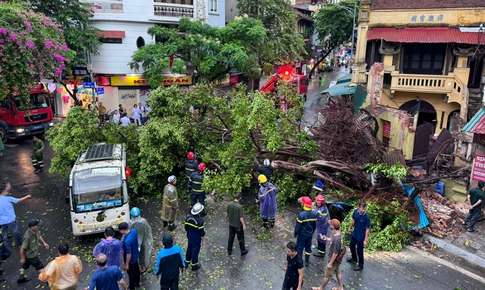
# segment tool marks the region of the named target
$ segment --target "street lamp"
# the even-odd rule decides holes
[[[354,1],[354,6],[353,10],[350,8],[346,6],[337,5],[333,5],[336,7],[344,10],[348,12],[352,16],[353,20],[352,28],[351,41],[351,60],[353,59],[353,55],[354,49],[353,51],[354,45],[354,31],[355,27],[356,9],[356,1]]]

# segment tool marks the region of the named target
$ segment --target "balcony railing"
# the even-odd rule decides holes
[[[456,102],[461,103],[463,99],[468,97],[468,93],[467,89],[459,79],[455,78],[453,73],[446,75],[427,75],[405,74],[400,74],[397,72],[391,72],[392,79],[391,84],[391,92],[398,91],[418,92],[427,93],[440,93],[448,95],[448,102]]]
[[[174,17],[179,18],[186,17],[193,18],[194,14],[194,6],[192,5],[173,4],[167,3],[163,3],[155,2],[154,5],[154,15],[157,16]],[[191,1],[187,1],[187,3],[191,3]]]

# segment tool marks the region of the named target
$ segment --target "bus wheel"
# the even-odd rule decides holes
[[[0,138],[3,144],[7,143],[8,138],[7,137],[7,132],[5,128],[1,126],[0,127]]]

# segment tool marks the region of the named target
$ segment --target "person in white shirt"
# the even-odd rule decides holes
[[[120,122],[121,116],[118,111],[119,110],[115,110],[112,118],[113,121],[117,126]]]
[[[146,113],[145,109],[142,105],[142,103],[140,103],[139,102],[138,107],[140,111],[141,117],[141,124],[143,125],[145,121]]]
[[[130,117],[129,119],[126,115],[122,117],[120,121],[122,126],[126,127],[130,125],[131,123]]]
[[[139,126],[141,125],[140,114],[140,110],[137,105],[138,104],[134,104],[132,111],[133,115],[133,117],[135,124]]]

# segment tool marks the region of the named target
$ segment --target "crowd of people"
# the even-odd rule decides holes
[[[149,113],[152,109],[147,102],[143,107],[142,103],[134,104],[132,110],[131,109],[132,116],[128,118],[128,110],[121,104],[119,104],[118,109],[116,109],[109,115],[106,108],[101,101],[97,107],[97,112],[101,121],[103,122],[109,120],[115,124],[124,126],[125,127],[129,126],[130,124],[134,124],[140,126],[147,124],[150,120]]]
[[[202,187],[206,164],[197,162],[194,152],[188,152],[185,162],[186,190],[190,197],[191,208],[183,223],[187,241],[185,254],[179,245],[174,244],[173,233],[177,228],[176,224],[180,210],[176,175],[169,176],[163,192],[162,212],[161,216],[163,227],[168,229],[162,237],[163,249],[157,254],[154,273],[159,280],[161,289],[178,289],[180,274],[190,267],[193,272],[199,270],[202,266],[199,256],[201,248],[206,245],[204,219],[206,214],[205,203],[206,193]],[[327,258],[327,262],[321,285],[311,290],[324,290],[330,279],[335,276],[338,283],[338,289],[343,289],[342,275],[340,271],[340,266],[346,251],[342,241],[341,222],[331,217],[325,201],[325,185],[318,180],[312,187],[317,191],[314,200],[307,196],[300,198],[302,210],[296,218],[294,230],[294,240],[286,243],[286,258],[285,272],[282,290],[302,289],[305,269],[310,263],[310,257]],[[42,221],[35,219],[29,221],[27,230],[21,235],[15,213],[14,204],[30,199],[30,194],[18,199],[10,196],[10,183],[3,183],[0,188],[0,265],[8,259],[12,253],[13,245],[9,243],[8,231],[12,233],[19,248],[21,269],[16,283],[23,284],[30,280],[26,274],[31,265],[38,271],[38,279],[48,283],[51,289],[70,290],[78,289],[78,278],[83,269],[80,258],[69,253],[69,244],[61,243],[58,247],[58,256],[45,266],[39,256],[40,245],[49,250],[49,245],[44,241],[40,229]],[[91,279],[88,289],[132,289],[140,287],[140,277],[149,268],[153,245],[153,237],[152,230],[146,219],[142,218],[139,208],[135,207],[130,210],[131,219],[129,223],[123,222],[118,225],[118,230],[123,236],[122,240],[116,239],[114,227],[107,227],[104,232],[105,237],[93,249],[97,270]],[[369,216],[366,212],[367,206],[365,202],[360,202],[352,214],[352,219],[347,231],[351,236],[350,243],[350,254],[345,261],[355,265],[353,270],[360,271],[364,269],[364,249],[368,243],[371,221]],[[278,188],[271,182],[273,172],[270,161],[266,159],[257,169],[259,186],[257,197],[262,221],[261,226],[265,231],[275,227],[276,220]],[[236,193],[233,200],[226,205],[225,218],[228,225],[227,255],[233,255],[233,246],[236,235],[241,256],[247,255],[249,251],[245,243],[245,233],[247,226],[241,202],[242,194]],[[476,222],[475,209],[480,209],[484,199],[483,189],[485,183],[480,181],[477,188],[470,190],[468,198],[470,213],[463,222],[471,231]],[[43,147],[41,143],[33,147],[34,152],[40,153]],[[317,252],[312,252],[312,246],[316,231]],[[0,282],[5,281],[2,270],[0,270]],[[126,281],[122,271],[126,271]]]

